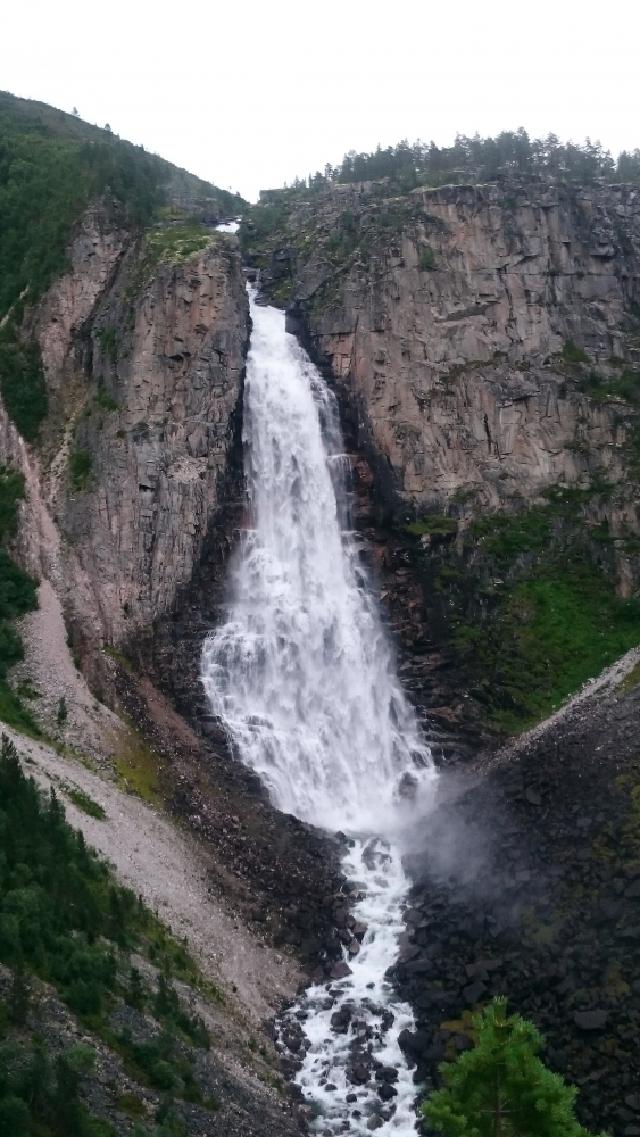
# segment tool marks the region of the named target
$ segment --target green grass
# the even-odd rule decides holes
[[[86,814],[98,820],[106,820],[107,816],[106,812],[102,806],[92,798],[84,791],[76,787],[65,786],[64,791],[69,800],[79,809]]]
[[[636,688],[640,683],[640,662],[634,666],[634,667],[625,677],[621,683],[619,688],[623,693],[627,693]]]
[[[160,265],[180,263],[196,253],[203,250],[220,237],[209,227],[198,221],[192,220],[170,225],[163,224],[148,231],[144,236],[137,263],[133,271],[127,294],[132,300],[153,277]]]
[[[469,625],[462,622],[453,633],[452,642],[473,680],[476,692],[487,707],[490,720],[506,730],[513,731],[532,724],[547,715],[582,685],[640,641],[640,600],[619,600],[608,577],[588,560],[561,560],[538,566],[532,579],[522,580],[503,590],[490,621]]]
[[[135,795],[151,805],[158,805],[162,803],[163,797],[158,775],[158,760],[134,727],[129,726],[129,745],[116,759],[115,765],[119,783],[126,791]]]
[[[487,719],[502,730],[516,731],[545,717],[583,684],[640,641],[640,599],[624,600],[616,597],[611,535],[605,523],[585,522],[585,506],[591,501],[607,501],[611,488],[603,482],[583,490],[552,487],[546,494],[546,502],[512,514],[489,514],[478,518],[463,535],[464,546],[462,554],[454,543],[442,544],[429,552],[426,597],[433,603],[462,679],[484,708]]]
[[[474,522],[470,528],[471,537],[481,542],[486,552],[500,562],[508,562],[521,554],[536,550],[546,543],[550,537],[553,518],[549,507],[540,505],[516,514],[491,514]]]

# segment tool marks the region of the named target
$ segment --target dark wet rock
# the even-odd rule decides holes
[[[337,980],[343,979],[351,974],[351,969],[345,961],[339,960],[330,967],[330,975],[332,979]]]
[[[333,1013],[330,1020],[332,1029],[335,1033],[347,1034],[351,1022],[352,1012],[348,1006],[344,1006],[338,1011]]]
[[[380,1081],[384,1082],[393,1083],[397,1081],[399,1075],[397,1067],[385,1066],[377,1068],[375,1075],[376,1081]]]
[[[581,1031],[599,1031],[604,1029],[607,1024],[609,1016],[607,1010],[597,1009],[596,1010],[577,1012],[574,1015],[574,1022]]]
[[[366,1085],[369,1079],[369,1067],[363,1063],[357,1063],[352,1066],[349,1072],[349,1079],[353,1084],[360,1085]]]
[[[378,1090],[379,1097],[386,1102],[390,1101],[397,1096],[398,1092],[396,1088],[388,1082],[382,1082],[379,1087]]]

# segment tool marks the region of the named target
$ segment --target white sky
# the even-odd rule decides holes
[[[277,185],[339,160],[347,149],[370,149],[406,138],[448,144],[457,132],[486,134],[523,125],[532,135],[553,132],[580,142],[588,134],[613,150],[640,147],[640,3],[636,0],[534,0],[525,4],[516,0],[386,0],[243,0],[239,2],[143,0],[22,0],[21,5],[5,3],[0,34],[0,88],[69,110],[76,106],[84,119],[103,125],[201,176],[255,199],[260,188]]]

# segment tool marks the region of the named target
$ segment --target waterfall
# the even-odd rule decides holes
[[[353,840],[343,868],[359,894],[354,913],[359,931],[345,951],[345,973],[329,984],[311,988],[289,1018],[303,1026],[298,1084],[318,1115],[314,1125],[319,1133],[414,1133],[413,1084],[397,1042],[399,1031],[413,1023],[411,1008],[396,1001],[384,974],[397,957],[407,883],[396,837],[420,802],[428,799],[433,772],[430,753],[397,678],[394,661],[349,521],[346,462],[334,396],[295,338],[286,332],[283,312],[257,304],[250,289],[252,330],[244,400],[244,441],[250,517],[232,573],[232,595],[226,621],[205,639],[201,678],[213,710],[220,718],[240,759],[258,773],[278,808],[327,829],[345,831]]]

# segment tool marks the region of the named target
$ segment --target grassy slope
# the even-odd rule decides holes
[[[545,717],[571,694],[640,640],[640,600],[636,597],[626,600],[616,597],[613,557],[613,540],[606,525],[587,521],[586,507],[608,495],[612,488],[603,486],[588,490],[550,490],[546,502],[512,514],[488,514],[472,524],[463,536],[462,550],[451,541],[450,518],[432,518],[408,527],[414,564],[424,580],[426,604],[440,628],[457,670],[485,710],[488,720],[501,730],[516,731]],[[426,551],[419,540],[420,532],[435,535],[437,542]],[[629,536],[629,551],[633,552],[635,537]]]

